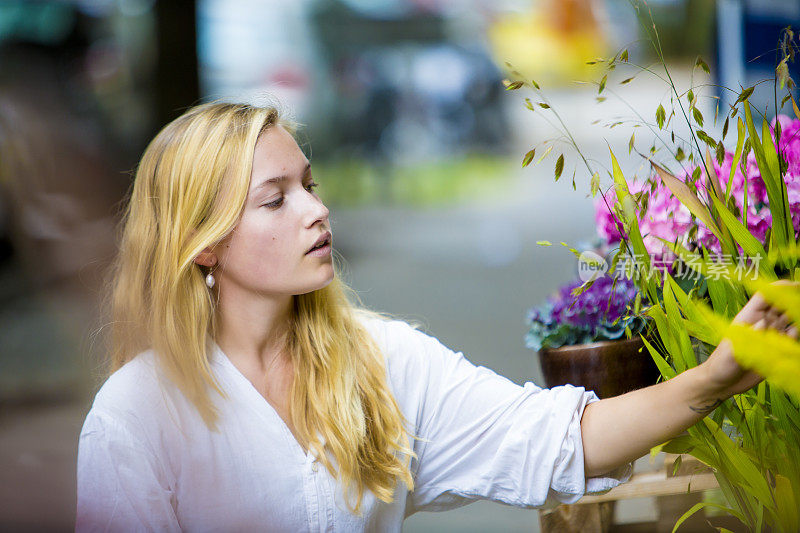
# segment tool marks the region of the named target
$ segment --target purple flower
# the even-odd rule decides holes
[[[637,334],[644,328],[645,322],[643,317],[632,315],[630,310],[634,304],[638,291],[633,282],[623,278],[614,279],[605,276],[598,279],[588,288],[579,295],[573,295],[573,291],[581,286],[582,282],[577,280],[565,285],[543,305],[530,311],[528,317],[529,331],[526,337],[526,345],[534,350],[606,340],[615,340],[623,337],[627,328],[633,334]]]

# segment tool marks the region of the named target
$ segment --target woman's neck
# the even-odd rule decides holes
[[[225,297],[231,295],[221,295],[220,303],[217,309],[217,318],[219,326],[216,338],[216,342],[229,359],[235,364],[253,368],[267,369],[274,366],[282,358],[286,356],[286,345],[293,302],[293,296],[282,297],[277,299],[249,296],[237,298]]]

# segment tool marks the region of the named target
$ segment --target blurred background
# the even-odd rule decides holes
[[[419,322],[450,347],[518,382],[542,382],[536,355],[524,347],[526,311],[577,274],[573,256],[561,246],[537,246],[541,239],[585,249],[595,237],[589,174],[563,140],[565,126],[588,158],[606,162],[609,144],[618,153],[628,176],[645,171],[640,153],[661,142],[653,129],[655,107],[671,98],[669,88],[658,76],[636,73],[656,57],[646,35],[653,15],[674,81],[685,90],[695,86],[707,118],[736,98],[713,84],[739,89],[772,75],[779,29],[800,22],[800,0],[654,0],[637,8],[625,0],[91,0],[1,1],[0,9],[0,530],[70,530],[74,525],[76,438],[101,380],[105,317],[100,314],[105,270],[115,252],[118,217],[138,159],[150,137],[192,104],[215,99],[277,102],[301,124],[300,143],[312,160],[321,195],[330,207],[337,248],[345,261],[345,276],[367,306]],[[405,531],[538,531],[537,513],[481,502],[444,514],[422,513],[407,519]],[[506,92],[503,82],[512,68],[537,82],[564,125],[542,108],[527,109],[525,99],[544,101],[528,88]],[[597,94],[602,68],[586,62],[613,55],[628,48],[631,64],[612,71],[601,97]],[[647,501],[620,505],[617,512],[638,521],[654,511]],[[540,164],[521,168],[522,155],[534,147],[554,149]],[[760,87],[753,98],[774,110],[771,87]],[[554,157],[565,151],[564,177],[553,181]],[[700,54],[711,67],[711,76],[692,66]],[[626,153],[632,131],[636,133],[633,153]]]

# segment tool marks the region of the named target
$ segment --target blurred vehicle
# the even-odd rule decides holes
[[[501,74],[490,58],[482,33],[466,34],[450,31],[448,14],[444,8],[420,3],[395,1],[374,2],[330,0],[315,4],[312,16],[320,53],[330,84],[320,88],[318,100],[323,103],[328,125],[321,126],[328,140],[321,148],[337,147],[379,162],[395,163],[442,158],[474,151],[504,151],[508,139],[507,120],[503,106]]]
[[[485,52],[478,47],[467,48],[446,43],[413,44],[388,47],[369,47],[358,53],[347,54],[331,66],[331,76],[337,93],[330,120],[337,126],[337,145],[350,148],[365,157],[394,163],[456,155],[472,151],[502,151],[507,140],[506,118],[500,101],[503,91],[500,74]]]

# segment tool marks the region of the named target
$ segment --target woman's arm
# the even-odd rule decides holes
[[[593,477],[613,470],[646,454],[650,448],[677,436],[701,419],[732,395],[746,391],[761,380],[760,376],[739,366],[733,356],[731,343],[724,338],[722,343],[703,364],[686,371],[665,382],[619,396],[592,403],[585,408],[581,422],[584,453],[584,469],[587,477]],[[797,330],[793,327],[787,329],[787,318],[766,303],[758,292],[739,313],[734,321],[753,324],[755,328],[775,328],[797,338]]]

